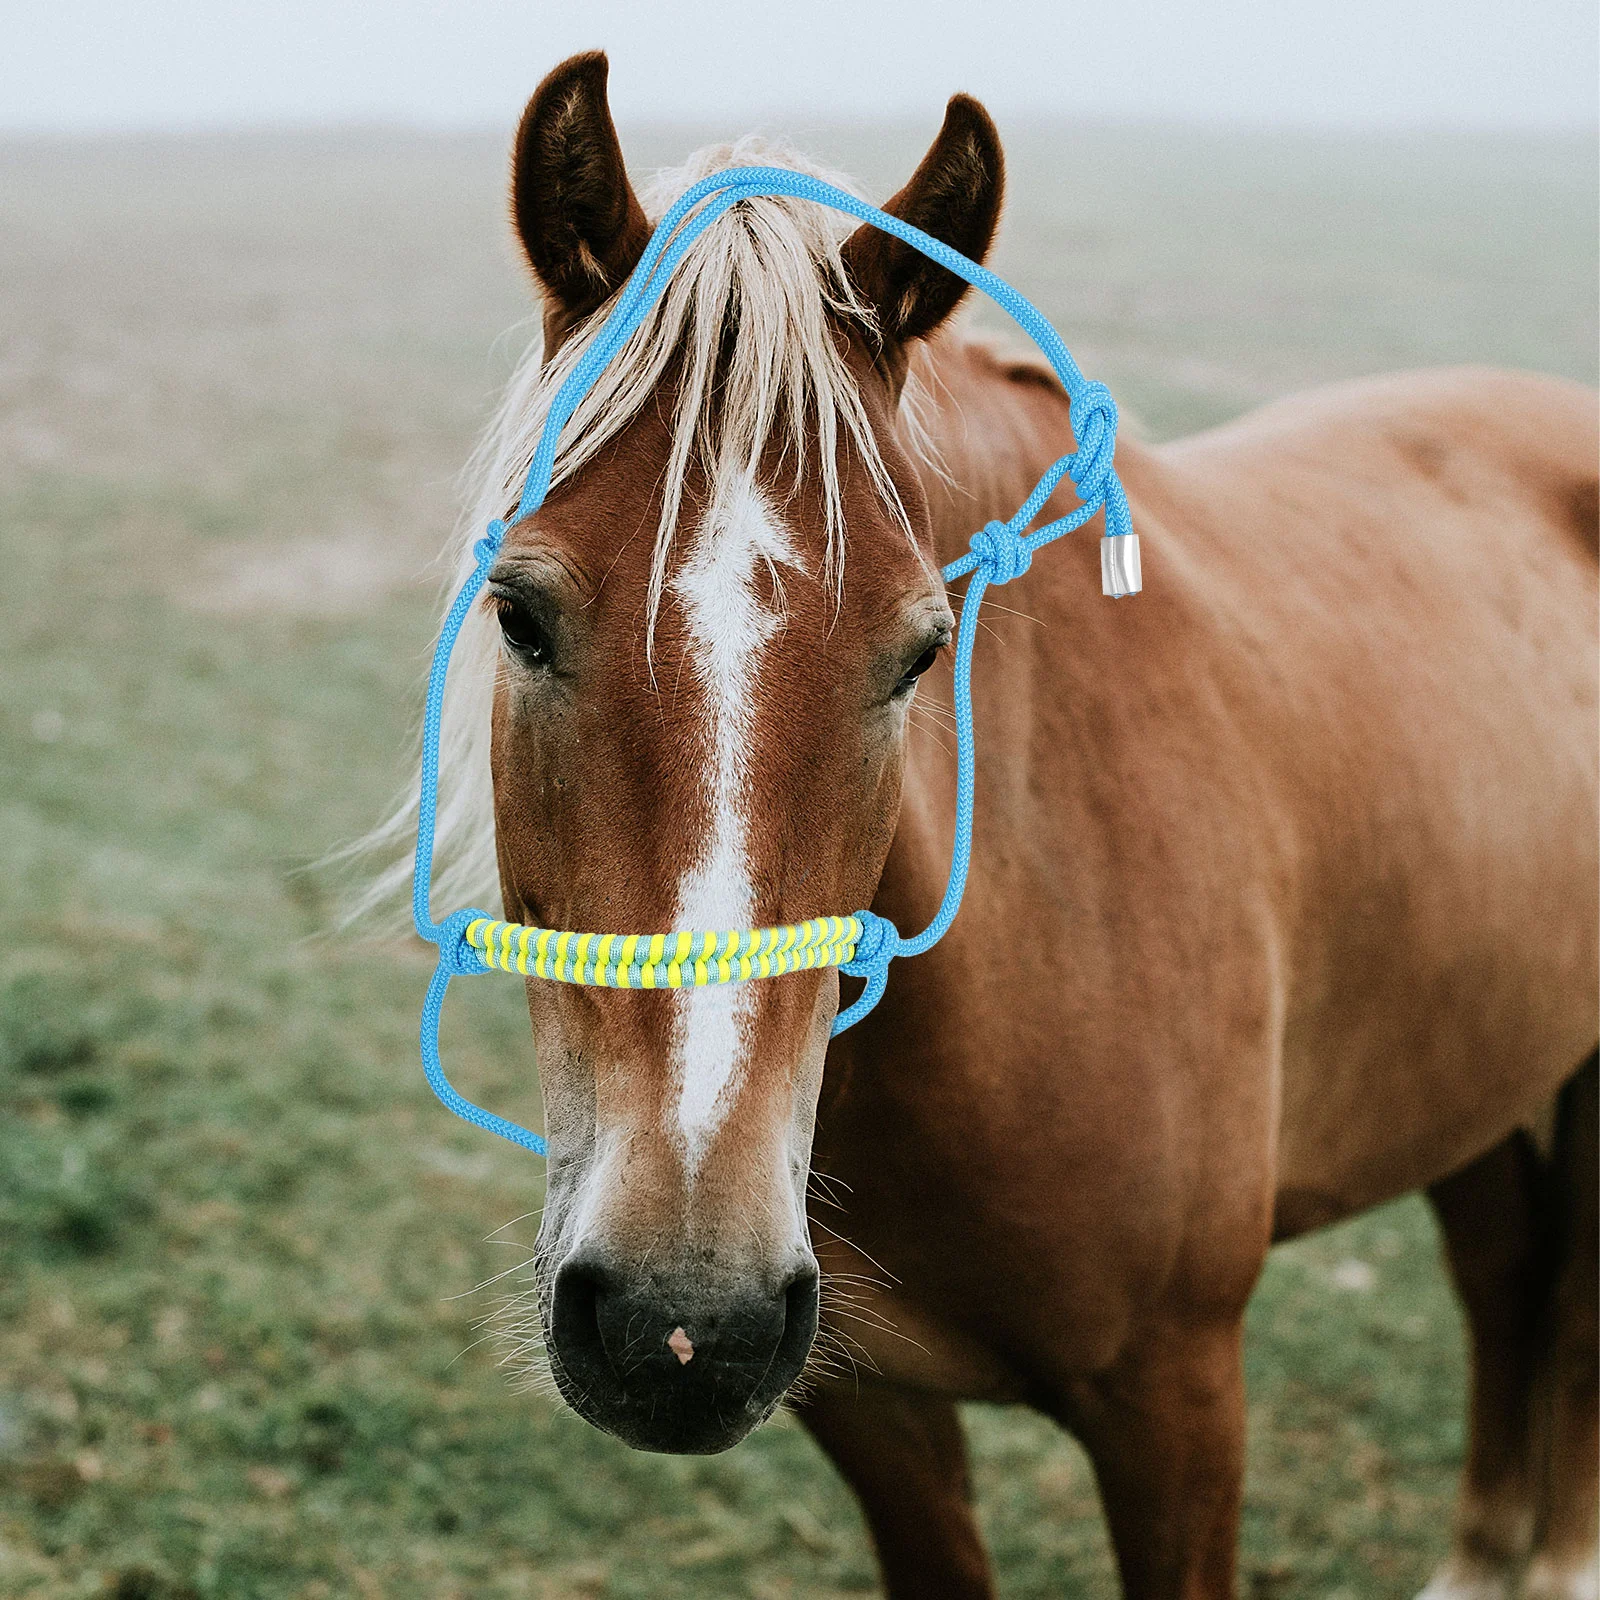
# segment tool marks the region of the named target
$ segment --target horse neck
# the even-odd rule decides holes
[[[1067,398],[1051,371],[1035,358],[1003,354],[990,341],[956,335],[935,339],[921,355],[921,381],[926,394],[924,423],[936,449],[939,465],[918,464],[929,505],[937,560],[944,565],[965,552],[972,533],[991,520],[1011,517],[1050,464],[1074,447]],[[1127,449],[1119,439],[1119,467]]]

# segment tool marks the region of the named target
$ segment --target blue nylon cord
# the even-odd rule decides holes
[[[947,584],[970,574],[957,632],[954,671],[958,753],[955,833],[947,888],[933,920],[917,935],[905,939],[888,919],[858,910],[864,930],[854,958],[840,971],[867,980],[864,992],[833,1024],[834,1037],[860,1021],[882,999],[892,959],[928,951],[949,930],[962,901],[970,864],[976,782],[971,673],[979,609],[987,588],[1023,574],[1037,549],[1075,530],[1104,508],[1106,538],[1132,533],[1130,509],[1113,465],[1117,409],[1108,389],[1085,378],[1058,333],[1036,307],[1002,278],[915,226],[814,177],[778,167],[725,169],[696,183],[665,213],[601,329],[553,398],[512,518],[491,521],[473,552],[476,559],[442,624],[429,676],[425,713],[413,890],[413,918],[419,936],[438,945],[439,958],[422,1010],[420,1040],[424,1071],[437,1096],[457,1116],[543,1156],[545,1138],[466,1101],[444,1075],[438,1047],[439,1017],[451,977],[491,970],[465,939],[466,926],[489,913],[469,908],[433,923],[430,896],[436,825],[440,725],[449,663],[459,632],[486,579],[507,530],[539,509],[548,491],[562,431],[600,374],[643,321],[693,242],[741,199],[782,195],[814,201],[894,235],[995,300],[1037,344],[1066,390],[1078,449],[1053,463],[1012,519],[991,522],[972,536],[969,552],[941,569]],[[1063,478],[1070,478],[1082,503],[1078,509],[1030,533],[1029,526]]]

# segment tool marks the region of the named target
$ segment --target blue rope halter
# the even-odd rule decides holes
[[[863,1019],[883,997],[892,959],[924,953],[945,935],[960,908],[970,864],[974,800],[974,742],[970,669],[979,612],[986,589],[1025,573],[1036,550],[1083,525],[1103,507],[1102,580],[1104,593],[1120,598],[1141,588],[1139,553],[1125,494],[1113,466],[1117,410],[1107,387],[1085,379],[1061,338],[1037,308],[1004,280],[924,231],[815,177],[776,167],[725,168],[695,184],[665,213],[605,323],[554,397],[516,509],[509,520],[494,519],[473,548],[476,564],[455,597],[441,628],[427,684],[412,911],[418,935],[438,946],[439,958],[423,1005],[420,1038],[424,1071],[437,1096],[458,1116],[540,1155],[546,1154],[545,1138],[466,1101],[448,1081],[439,1059],[438,1022],[450,978],[491,970],[485,952],[507,927],[477,909],[460,910],[437,924],[431,919],[430,894],[436,822],[440,726],[447,670],[458,634],[509,529],[539,509],[548,491],[561,431],[597,378],[644,318],[693,242],[741,199],[784,195],[814,201],[887,231],[991,297],[1039,346],[1068,393],[1078,450],[1056,461],[1010,520],[991,522],[972,536],[968,552],[941,570],[947,584],[970,574],[957,632],[954,668],[958,752],[955,837],[949,877],[941,905],[927,928],[907,939],[887,919],[863,909],[851,918],[860,930],[852,945],[834,938],[828,960],[867,982],[862,995],[833,1023],[834,1036]],[[577,955],[576,972],[564,959],[554,972],[539,957],[538,974],[579,982],[612,982],[620,968]],[[1026,531],[1063,478],[1070,478],[1082,503],[1076,511],[1030,532]],[[748,966],[729,977],[729,961],[699,961],[697,982],[735,981],[754,974]],[[494,966],[527,972],[507,956]],[[750,930],[754,937],[796,930]],[[728,936],[737,955],[740,935]]]

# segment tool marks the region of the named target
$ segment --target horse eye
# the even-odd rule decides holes
[[[939,645],[928,647],[910,666],[898,682],[893,693],[895,697],[902,697],[910,692],[918,678],[932,667],[939,653]]]
[[[496,602],[502,635],[507,645],[522,659],[532,665],[541,666],[549,665],[553,654],[549,635],[541,623],[521,603],[498,597]]]

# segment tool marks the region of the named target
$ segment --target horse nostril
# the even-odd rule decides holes
[[[615,1289],[615,1279],[605,1268],[594,1262],[574,1261],[562,1266],[556,1275],[551,1312],[551,1335],[564,1363],[570,1366],[596,1362],[610,1365],[601,1332],[600,1323],[601,1304],[606,1295]]]
[[[783,1292],[789,1314],[793,1315],[797,1309],[809,1304],[814,1305],[819,1295],[819,1273],[816,1265],[806,1265],[796,1270],[784,1287]]]
[[[819,1274],[814,1264],[798,1269],[784,1289],[785,1322],[783,1332],[776,1355],[775,1365],[791,1364],[796,1372],[804,1363],[817,1332],[819,1312]]]

